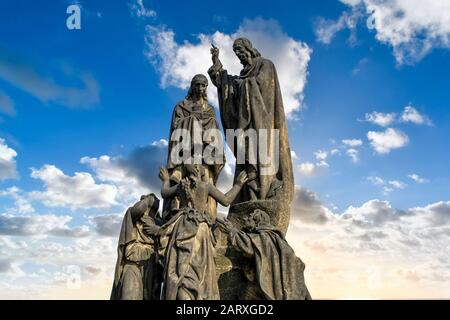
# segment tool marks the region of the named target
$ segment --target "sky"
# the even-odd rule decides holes
[[[247,36],[266,59],[272,60],[277,68],[287,117],[296,188],[287,240],[306,265],[305,278],[312,296],[318,299],[383,299],[450,298],[450,176],[449,172],[450,98],[450,0],[369,0],[277,1],[190,2],[145,0],[109,1],[16,1],[0,2],[0,299],[108,299],[112,283],[118,233],[124,212],[143,194],[159,191],[158,169],[165,161],[171,114],[175,104],[185,97],[192,75],[206,72],[211,63],[209,49],[212,43],[219,47],[221,60],[230,73],[238,74],[241,66],[232,51],[232,40],[239,36]],[[74,4],[80,8],[80,29],[68,29],[66,8]],[[228,163],[220,178],[219,185],[224,191],[229,187],[234,168],[232,158],[228,155]],[[209,102],[217,107],[217,94],[211,84],[208,89]]]

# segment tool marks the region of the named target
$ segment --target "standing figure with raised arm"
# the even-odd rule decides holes
[[[204,172],[204,167],[200,165],[183,165],[183,178],[178,184],[170,186],[168,169],[161,168],[160,177],[163,183],[161,193],[163,198],[178,197],[180,204],[179,209],[173,209],[172,218],[160,229],[160,240],[159,253],[163,259],[164,272],[163,279],[163,291],[162,298],[166,300],[216,300],[220,299],[214,261],[215,251],[215,240],[211,230],[214,220],[208,213],[208,197],[212,197],[223,206],[227,206],[232,202],[247,180],[247,176],[244,171],[238,176],[235,185],[225,195],[209,182]]]
[[[245,140],[237,143],[226,134],[227,141],[236,158],[239,159],[239,153],[237,147],[245,145],[245,157],[241,163],[236,163],[235,178],[244,170],[248,175],[248,182],[236,199],[234,203],[259,200],[271,200],[282,203],[282,207],[288,207],[293,197],[294,185],[291,157],[282,96],[276,69],[272,61],[262,57],[258,50],[254,48],[250,40],[246,38],[237,38],[233,44],[233,50],[243,67],[239,75],[230,75],[223,66],[219,58],[219,49],[213,45],[211,51],[213,64],[208,71],[211,81],[217,88],[219,107],[223,130],[240,130],[248,133],[255,132],[259,139],[256,143],[248,144]],[[289,210],[286,211],[278,226],[286,233],[289,219]],[[256,159],[251,156],[256,154]]]

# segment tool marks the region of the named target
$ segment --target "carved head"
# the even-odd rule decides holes
[[[255,58],[261,56],[257,49],[253,48],[253,46],[250,40],[246,38],[239,38],[234,41],[233,46],[233,50],[243,66],[245,66],[252,63],[253,58]]]
[[[206,76],[202,74],[198,74],[193,77],[191,81],[191,85],[187,96],[187,99],[197,98],[202,98],[207,101],[207,92],[206,92],[208,85],[208,80]]]
[[[258,228],[263,227],[267,227],[271,226],[270,218],[268,214],[264,211],[259,209],[255,209],[248,217],[244,218],[244,228],[248,230],[249,231],[254,231]]]
[[[186,177],[190,179],[192,181],[197,181],[201,179],[204,174],[204,170],[203,166],[199,165],[189,164],[184,164],[185,176]]]
[[[154,217],[158,211],[160,201],[156,195],[152,193],[150,194],[141,196],[139,204],[140,207],[144,207],[143,208],[145,212],[147,209],[151,209],[149,211],[149,216]]]

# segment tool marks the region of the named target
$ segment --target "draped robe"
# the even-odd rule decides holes
[[[258,163],[254,166],[258,175],[257,180],[259,187],[257,194],[257,200],[265,200],[276,196],[281,186],[283,190],[281,195],[288,203],[293,198],[294,184],[291,157],[283,103],[277,73],[275,67],[271,61],[257,56],[253,62],[242,70],[240,76],[229,75],[227,71],[222,68],[221,64],[213,65],[208,71],[212,82],[217,87],[220,111],[223,129],[254,129],[258,132],[262,129],[275,129],[279,129],[278,144],[279,149],[269,155],[273,164],[278,160],[278,171],[274,174],[261,175],[264,166],[258,156]],[[235,203],[251,200],[248,192],[244,187],[240,196],[236,199]],[[235,178],[243,170],[248,170],[248,165],[236,164]],[[269,146],[273,145],[268,134],[267,141]],[[236,148],[231,148],[236,155]],[[258,147],[262,142],[258,141]]]
[[[219,126],[216,120],[215,112],[213,107],[205,102],[205,108],[198,105],[189,99],[185,99],[176,105],[173,112],[169,138],[169,142],[167,166],[170,176],[171,181],[175,184],[179,182],[183,178],[182,173],[181,165],[173,162],[171,158],[172,151],[177,142],[171,140],[173,132],[177,129],[184,129],[189,133],[192,141],[194,136],[194,122],[198,121],[204,134],[207,129],[216,129],[220,132]],[[221,155],[220,154],[221,162],[212,165],[204,163],[204,167],[208,178],[208,182],[215,185],[219,175],[225,163],[224,151],[220,149]],[[179,200],[175,198],[164,200],[164,209],[165,215],[173,209],[179,208]],[[217,205],[215,200],[209,196],[208,201],[210,209],[208,213],[214,218],[216,217]],[[203,147],[210,141],[203,141],[203,135],[202,138]]]
[[[255,263],[255,279],[249,279],[256,282],[259,286],[262,296],[268,300],[303,300],[311,298],[305,283],[304,276],[305,265],[295,254],[294,250],[292,249],[284,238],[281,232],[271,227],[260,227],[254,232],[249,233],[244,231],[232,230],[229,236],[231,244],[247,257],[254,259]]]

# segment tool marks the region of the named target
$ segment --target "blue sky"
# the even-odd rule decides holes
[[[0,250],[7,251],[22,241],[29,248],[50,243],[73,248],[89,243],[106,242],[113,253],[115,228],[120,222],[120,216],[139,194],[158,190],[157,167],[163,162],[164,144],[160,139],[167,139],[173,105],[184,97],[190,69],[205,73],[210,61],[195,59],[196,52],[207,52],[207,41],[242,34],[253,34],[255,47],[275,62],[289,103],[289,129],[291,148],[294,153],[295,180],[300,195],[294,216],[310,229],[303,233],[292,227],[291,236],[310,261],[314,290],[324,297],[371,294],[359,287],[350,292],[323,293],[320,288],[319,266],[315,266],[314,251],[301,234],[314,236],[312,224],[318,235],[322,233],[311,215],[325,215],[327,221],[355,213],[349,209],[359,209],[357,217],[384,212],[398,212],[442,214],[446,223],[450,217],[448,164],[450,159],[448,139],[450,133],[449,90],[450,7],[446,1],[417,2],[422,11],[411,8],[412,4],[404,1],[349,0],[303,1],[230,1],[223,3],[148,1],[81,1],[81,30],[68,30],[66,9],[72,1],[19,1],[0,3],[0,151],[0,212],[3,216],[0,226]],[[43,259],[37,264],[31,257],[9,254],[0,265],[0,281],[10,290],[14,279],[28,283],[28,274],[43,269],[40,278],[55,277],[55,267],[64,277],[63,267],[77,256],[69,256],[66,263]],[[109,283],[111,276],[108,263],[114,260],[114,253],[103,260],[85,258],[81,267],[88,276],[104,275],[101,281]],[[436,288],[426,292],[430,296],[449,295]],[[26,227],[29,222],[48,231],[39,232]],[[52,297],[59,285],[57,280],[46,297]],[[13,297],[25,291],[17,289],[2,297]],[[233,57],[223,49],[222,53],[231,64]],[[404,13],[393,18],[387,9]],[[369,28],[367,21],[375,17],[375,27]],[[16,217],[25,224],[10,226]],[[59,193],[67,194],[67,200],[61,200]],[[198,34],[203,34],[206,42],[199,41]],[[214,94],[210,94],[211,103],[216,105]],[[411,225],[425,223],[418,218]],[[438,257],[428,257],[430,265]],[[399,294],[394,287],[391,297]],[[108,296],[96,291],[99,298]],[[76,298],[82,294],[71,290]]]

